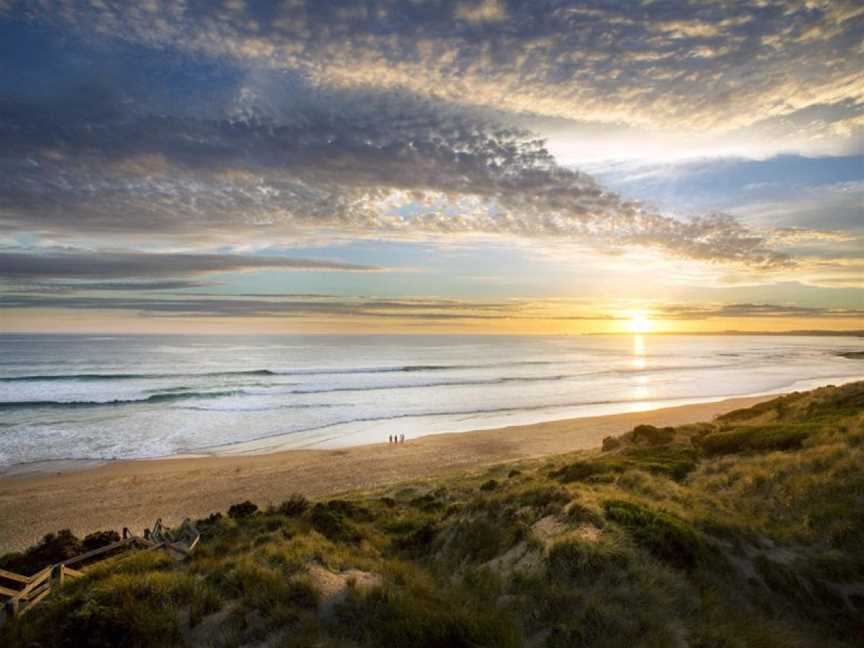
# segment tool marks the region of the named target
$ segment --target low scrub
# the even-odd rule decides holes
[[[713,433],[704,436],[695,441],[707,456],[752,452],[787,451],[800,449],[807,438],[815,429],[813,425],[803,424],[776,424],[769,425],[739,428],[730,431]]]
[[[338,543],[359,543],[363,536],[352,523],[346,519],[342,512],[338,508],[318,503],[312,509],[309,519],[313,528],[329,540]]]
[[[698,456],[694,448],[680,444],[661,447],[626,447],[618,452],[605,454],[592,461],[576,461],[552,472],[550,476],[563,483],[589,481],[622,473],[628,470],[641,470],[654,474],[661,474],[680,481],[697,466]]]
[[[445,596],[433,590],[408,585],[404,588],[389,587],[375,590],[366,595],[354,594],[338,607],[331,627],[335,635],[368,646],[383,646],[421,648],[475,648],[481,646],[508,648],[523,645],[513,618],[507,611],[485,601],[465,598],[461,592],[452,592],[456,597]]]
[[[604,502],[604,509],[606,517],[624,528],[638,545],[646,549],[657,558],[675,567],[693,569],[706,552],[706,544],[698,532],[684,520],[661,511],[656,511],[642,505],[627,501],[612,500]]]

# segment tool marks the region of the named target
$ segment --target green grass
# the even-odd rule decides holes
[[[179,563],[159,551],[112,559],[93,567],[20,620],[0,628],[0,645],[11,648],[93,646],[314,646],[340,648],[367,646],[473,647],[492,646],[689,646],[696,648],[856,647],[864,638],[864,506],[864,382],[786,396],[700,424],[666,428],[640,426],[592,451],[492,467],[484,471],[315,502],[296,494],[263,511],[248,501],[197,522],[203,538],[192,558]],[[0,557],[0,567],[29,573],[113,536],[102,533],[83,540],[61,531],[27,551]],[[344,588],[330,605],[321,570]],[[380,585],[363,587],[338,579],[363,572]]]

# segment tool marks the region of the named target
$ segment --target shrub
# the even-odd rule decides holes
[[[632,469],[642,470],[655,474],[663,474],[673,479],[680,480],[696,467],[698,461],[696,451],[692,447],[680,444],[661,447],[636,447],[628,448],[621,452],[604,456],[594,461],[577,461],[551,473],[550,476],[564,483],[579,481],[595,481],[604,476],[611,476]]]
[[[693,441],[709,456],[747,452],[786,451],[800,449],[804,441],[813,430],[813,425],[791,424],[777,424],[771,425],[741,428],[726,432],[712,433]]]
[[[634,443],[639,443],[644,442],[652,446],[662,445],[667,444],[673,441],[675,436],[675,428],[669,427],[658,428],[652,425],[638,425],[632,430],[631,437]]]
[[[438,530],[432,523],[428,523],[400,538],[396,538],[393,542],[394,549],[404,552],[411,556],[417,557],[425,555],[429,553],[438,534]]]
[[[612,464],[596,462],[577,461],[550,473],[550,477],[554,478],[563,483],[568,483],[578,481],[583,481],[591,477],[602,474],[619,471],[619,468]]]
[[[564,504],[570,501],[571,497],[568,491],[559,486],[553,485],[547,486],[540,486],[516,493],[511,496],[514,503],[524,506],[529,506],[534,508],[551,509],[549,508],[559,509]]]
[[[643,470],[650,473],[664,475],[675,480],[683,480],[698,464],[697,452],[690,446],[678,444],[661,447],[644,447],[627,449],[623,454],[616,457],[622,468]]]
[[[554,579],[560,578],[594,580],[600,576],[613,570],[621,569],[626,566],[627,562],[626,556],[608,545],[599,543],[574,540],[564,540],[553,545],[549,552],[548,559],[548,573]]]
[[[112,544],[121,540],[120,534],[113,530],[108,530],[104,531],[98,531],[88,534],[84,539],[82,543],[82,547],[85,552],[100,548]]]
[[[481,490],[486,491],[490,491],[494,490],[498,488],[499,484],[495,479],[490,479],[482,484],[480,487]]]
[[[493,604],[474,604],[457,598],[458,594],[438,591],[409,585],[405,590],[392,587],[374,590],[366,595],[352,593],[345,602],[337,606],[331,627],[335,635],[366,645],[383,646],[410,646],[414,648],[476,648],[482,646],[508,648],[523,645],[511,615]]]
[[[336,499],[326,502],[326,507],[338,515],[347,517],[351,519],[363,521],[369,521],[373,519],[372,513],[366,508],[348,500]]]
[[[576,502],[572,502],[566,511],[567,518],[574,523],[585,523],[590,524],[601,529],[604,525],[604,520],[602,516],[594,511],[583,505]]]
[[[306,497],[301,494],[292,494],[289,498],[283,501],[278,508],[278,512],[283,515],[290,517],[298,517],[304,514],[309,509],[309,503]]]
[[[246,518],[251,516],[258,511],[258,506],[248,500],[241,503],[231,505],[228,511],[229,518],[237,519]]]
[[[314,529],[333,542],[356,543],[360,542],[362,537],[358,530],[348,522],[343,519],[342,515],[331,507],[318,503],[312,509],[310,517],[310,521]]]
[[[516,469],[511,469],[508,474],[508,478],[513,478],[521,475],[522,473],[520,470]]]
[[[451,552],[460,558],[475,562],[486,562],[496,557],[523,537],[525,528],[521,525],[501,516],[485,514],[455,524],[452,530],[453,535],[448,546]]]
[[[412,499],[409,503],[412,506],[426,512],[431,512],[443,509],[445,505],[432,494],[427,494]]]
[[[54,533],[46,534],[38,544],[31,547],[24,552],[17,552],[0,556],[0,568],[26,575],[31,575],[50,565],[63,561],[78,555],[83,552],[83,544],[68,528]]]
[[[617,523],[626,529],[637,543],[656,557],[676,567],[688,569],[694,568],[701,558],[706,546],[699,533],[683,520],[665,512],[655,511],[635,503],[618,500],[604,501],[604,510],[607,518]]]
[[[618,438],[614,436],[608,436],[603,439],[602,444],[602,451],[606,452],[617,449],[622,445],[622,441]]]

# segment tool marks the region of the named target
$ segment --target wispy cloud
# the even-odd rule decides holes
[[[816,319],[820,318],[841,319],[859,319],[864,318],[864,309],[829,308],[823,307],[809,307],[787,304],[735,303],[737,304],[707,305],[671,305],[658,308],[656,312],[657,317],[670,320],[696,320],[720,318],[789,318]]]
[[[336,271],[372,271],[380,268],[332,261],[265,256],[203,254],[155,254],[128,252],[43,254],[0,253],[0,278],[19,280],[29,280],[49,278],[70,279],[86,279],[168,277],[266,269]],[[126,283],[130,290],[143,284]],[[166,287],[173,282],[162,282],[154,285]]]

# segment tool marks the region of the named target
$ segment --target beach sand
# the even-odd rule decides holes
[[[90,467],[54,465],[49,471],[0,478],[0,553],[28,547],[47,533],[68,527],[80,537],[92,530],[127,527],[139,534],[161,517],[164,524],[175,525],[187,517],[196,518],[227,509],[231,504],[250,499],[261,507],[277,504],[296,491],[310,497],[331,496],[348,491],[367,490],[395,483],[425,479],[501,463],[598,447],[605,436],[625,433],[638,424],[672,425],[711,420],[716,415],[776,397],[763,396],[613,415],[572,419],[454,434],[441,434],[406,440],[403,445],[376,444],[333,450],[290,450],[262,455],[231,455],[114,462]]]

